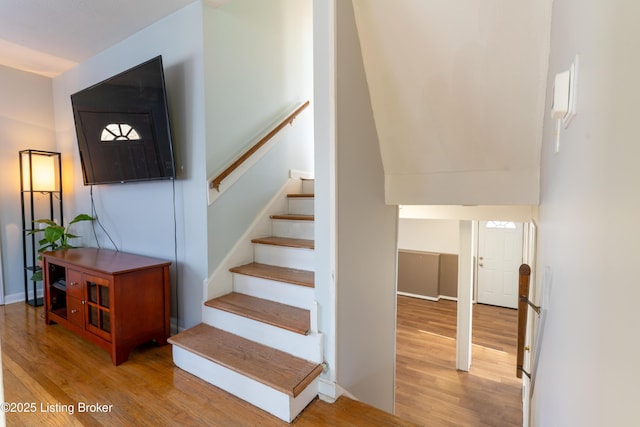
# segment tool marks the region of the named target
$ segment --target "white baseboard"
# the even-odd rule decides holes
[[[343,395],[350,398],[354,400],[359,400],[353,396],[353,395],[336,383],[331,381],[320,377],[318,385],[318,397],[322,400],[329,403],[334,403],[339,397]]]
[[[404,296],[421,299],[437,302],[440,299],[437,297],[433,297],[417,294],[409,293],[405,292],[397,291],[397,295]]]
[[[436,302],[442,299],[445,300],[456,301],[457,303],[457,297],[455,297],[440,295],[436,297],[427,296],[423,295],[397,291],[397,295],[404,296],[421,299],[432,301]]]
[[[15,294],[5,295],[4,300],[4,304],[7,305],[20,302],[26,302],[27,298],[25,296],[24,292],[16,293]],[[44,293],[43,289],[37,289],[37,298],[44,298]],[[28,295],[28,299],[31,300],[33,299],[33,290],[29,290]]]

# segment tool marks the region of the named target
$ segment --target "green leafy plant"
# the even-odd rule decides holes
[[[70,244],[70,239],[81,237],[70,233],[70,227],[77,222],[86,221],[92,221],[96,219],[86,214],[79,214],[69,222],[66,228],[49,219],[43,219],[35,220],[34,223],[42,224],[46,224],[46,227],[30,231],[29,234],[34,234],[44,232],[43,238],[38,241],[39,245],[38,253],[40,254],[44,251],[51,251],[61,249],[67,249],[77,247]],[[31,281],[37,281],[42,280],[42,270],[37,270],[33,275]],[[38,255],[38,260],[42,259],[41,255]]]

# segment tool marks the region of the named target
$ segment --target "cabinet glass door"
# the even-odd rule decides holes
[[[102,278],[85,275],[85,281],[87,293],[85,312],[86,329],[97,335],[107,340],[111,341],[111,306],[109,281]]]

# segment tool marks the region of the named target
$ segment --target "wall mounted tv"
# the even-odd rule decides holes
[[[85,185],[133,182],[175,178],[175,171],[163,67],[161,55],[83,90],[71,95],[77,138]]]

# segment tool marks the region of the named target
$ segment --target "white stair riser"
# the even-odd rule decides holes
[[[278,237],[305,239],[314,240],[314,221],[309,221],[275,220],[272,220],[272,235]]]
[[[314,198],[300,198],[297,197],[293,198],[288,198],[288,214],[307,215],[314,215]]]
[[[300,191],[304,194],[314,194],[314,180],[302,180],[302,191]]]
[[[311,249],[286,247],[282,246],[259,244],[254,244],[254,261],[258,263],[313,271],[315,267],[314,262],[314,251]]]
[[[243,294],[309,310],[313,309],[313,304],[315,296],[314,288],[277,281],[234,273],[233,275],[234,291]]]
[[[209,360],[174,345],[173,350],[173,359],[175,364],[182,369],[262,409],[287,422],[291,422],[315,397],[318,392],[318,378],[311,382],[304,391],[294,398],[288,395]]]
[[[209,325],[226,331],[252,341],[277,349],[306,360],[322,364],[322,334],[315,334],[303,335],[221,310],[210,307],[204,307],[202,321]]]

